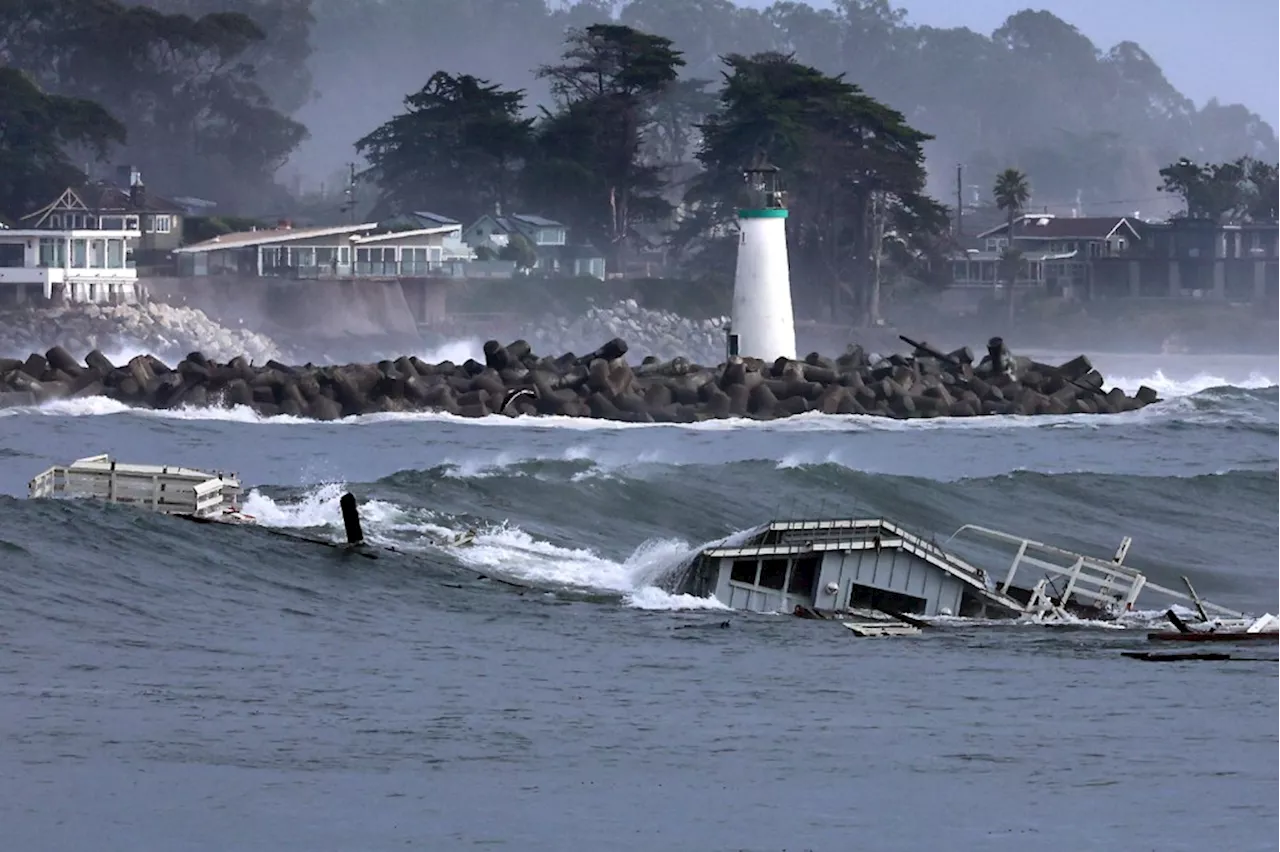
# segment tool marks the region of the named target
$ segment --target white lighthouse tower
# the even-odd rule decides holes
[[[745,169],[745,176],[749,189],[748,206],[738,210],[739,240],[730,329],[728,339],[728,354],[773,361],[779,357],[796,358],[796,343],[785,226],[788,213],[778,183],[778,167],[765,164]]]

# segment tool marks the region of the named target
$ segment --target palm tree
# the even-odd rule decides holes
[[[1030,188],[1025,174],[1018,169],[1008,168],[997,175],[993,190],[993,194],[998,208],[1006,212],[1008,219],[1007,235],[1008,243],[1002,259],[1008,290],[1009,319],[1011,324],[1014,317],[1014,286],[1017,268],[1020,260],[1020,253],[1015,250],[1013,242],[1015,220],[1030,197]]]

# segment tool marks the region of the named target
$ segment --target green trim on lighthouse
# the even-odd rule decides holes
[[[754,209],[738,209],[738,217],[743,219],[764,218],[788,218],[788,210],[784,208],[758,208]]]

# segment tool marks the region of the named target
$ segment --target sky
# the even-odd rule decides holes
[[[891,0],[894,6],[905,9],[911,22],[939,27],[965,27],[989,35],[1009,16],[1025,8],[1046,9],[1077,28],[1104,51],[1120,41],[1135,41],[1153,57],[1173,85],[1200,106],[1215,95],[1221,101],[1243,103],[1274,127],[1280,126],[1280,4],[1275,0],[1030,0]],[[765,7],[771,0],[736,0],[741,5]],[[831,5],[823,0],[808,0],[814,6]]]

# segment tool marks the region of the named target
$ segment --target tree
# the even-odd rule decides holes
[[[371,164],[369,175],[381,189],[380,212],[399,213],[425,207],[472,220],[482,214],[509,207],[514,198],[519,167],[529,152],[533,121],[522,117],[524,92],[520,90],[506,90],[484,79],[437,71],[421,90],[405,99],[407,110],[356,142],[356,148]]]
[[[1015,299],[1014,292],[1018,269],[1021,262],[1021,253],[1014,247],[1015,221],[1030,198],[1030,188],[1025,174],[1014,168],[1007,168],[997,176],[993,190],[993,194],[997,207],[1007,213],[1007,243],[1001,263],[1008,292],[1008,313],[1011,324],[1015,314]]]
[[[507,244],[497,254],[498,260],[513,261],[519,269],[526,270],[531,269],[537,262],[536,250],[529,240],[520,233],[511,234]]]
[[[945,228],[946,210],[924,194],[923,143],[931,138],[907,125],[902,115],[862,92],[859,87],[796,61],[791,55],[771,53],[749,57],[727,56],[719,107],[702,126],[703,143],[697,157],[706,169],[686,196],[696,213],[685,236],[712,233],[730,223],[739,200],[742,168],[762,155],[784,172],[791,214],[788,229],[795,283],[809,282],[812,303],[824,305],[831,319],[879,320],[875,267],[884,253],[883,239],[905,237],[911,248],[896,257],[921,257],[928,240]]]
[[[1185,206],[1184,215],[1189,218],[1202,218],[1224,223],[1243,221],[1275,221],[1277,217],[1277,166],[1247,157],[1243,157],[1231,162],[1201,165],[1185,157],[1161,169],[1159,173],[1163,180],[1159,190],[1180,196]]]
[[[211,13],[238,13],[253,21],[263,33],[263,38],[247,48],[239,59],[254,68],[256,80],[269,97],[273,106],[282,113],[291,115],[311,100],[315,93],[308,60],[312,51],[310,37],[315,21],[312,11],[312,0],[121,0],[124,6],[144,5],[170,15],[184,15],[196,20]]]
[[[569,32],[561,64],[539,67],[538,78],[548,80],[559,111],[545,114],[536,137],[536,154],[525,183],[532,201],[607,248],[615,268],[619,267],[637,223],[657,221],[670,214],[672,205],[662,197],[662,169],[641,159],[646,138],[653,128],[655,107],[673,84],[684,61],[669,40],[616,24],[598,24]]]
[[[50,93],[96,101],[125,122],[130,140],[120,153],[141,167],[148,184],[162,192],[200,195],[228,206],[268,203],[275,173],[306,134],[306,129],[274,109],[243,57],[266,37],[261,28],[245,15],[219,12],[193,19],[185,15],[167,15],[146,6],[125,7],[114,0],[13,0],[0,8],[0,59],[25,70]]]
[[[122,144],[127,137],[124,126],[99,105],[90,101],[47,94],[41,91],[25,73],[14,68],[0,67],[0,211],[15,221],[56,197],[65,187],[82,183],[86,177],[67,157],[66,148],[71,145],[83,146],[102,159],[112,144]]]

